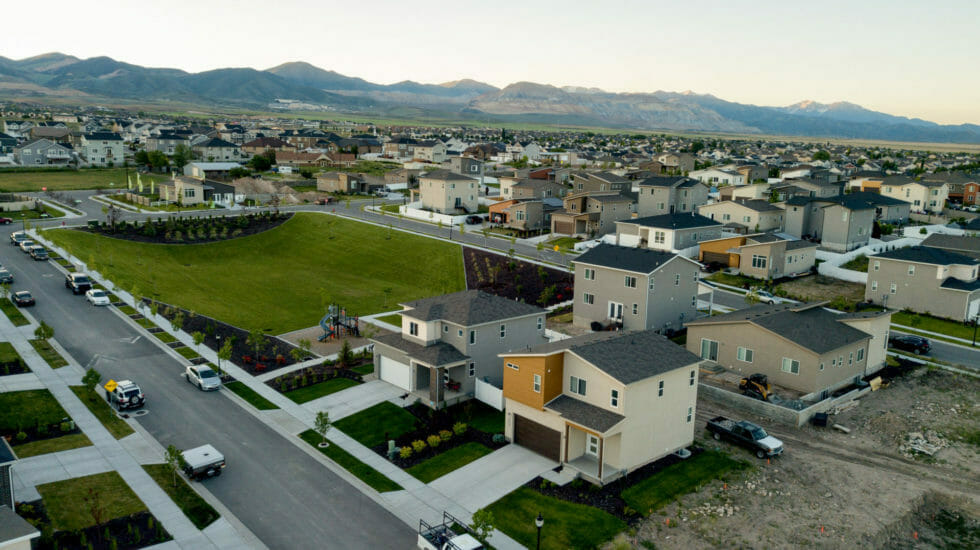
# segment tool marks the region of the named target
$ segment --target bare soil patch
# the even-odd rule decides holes
[[[843,281],[821,275],[810,275],[801,278],[790,280],[780,283],[777,287],[787,291],[788,297],[805,301],[829,301],[842,297],[851,302],[859,302],[864,301],[865,285]]]

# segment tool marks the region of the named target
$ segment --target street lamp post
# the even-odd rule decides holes
[[[22,223],[22,230],[26,232],[26,213],[22,212],[21,211]]]
[[[980,313],[979,313],[974,317],[973,321],[974,327],[974,331],[972,343],[972,346],[976,347],[977,331],[978,321],[980,321]]]
[[[216,333],[215,337],[216,341],[216,345],[218,352],[220,355],[221,346],[221,335]],[[221,358],[218,354],[217,360],[218,358],[218,366],[219,374],[221,371]]]
[[[537,529],[537,550],[540,550],[541,534],[541,530],[544,524],[544,520],[540,512],[536,518],[535,518],[534,522]]]

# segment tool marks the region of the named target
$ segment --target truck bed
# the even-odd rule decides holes
[[[713,425],[727,431],[732,431],[736,423],[734,420],[729,419],[722,416],[719,416],[708,421],[709,426]]]

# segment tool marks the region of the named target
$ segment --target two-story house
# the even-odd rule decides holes
[[[238,145],[219,138],[209,138],[192,146],[192,150],[197,157],[203,160],[211,162],[218,161],[238,161],[243,160],[245,156]]]
[[[734,226],[742,228],[750,232],[763,232],[782,229],[784,221],[784,213],[783,209],[765,200],[748,200],[738,199],[730,201],[723,201],[700,206],[697,210],[699,214],[722,223],[727,226]]]
[[[746,184],[745,176],[734,170],[715,168],[714,167],[703,169],[690,172],[689,176],[703,183],[720,186],[726,186],[730,185],[739,186]]]
[[[421,141],[415,144],[414,149],[414,158],[425,161],[436,163],[441,163],[447,160],[446,147],[441,141],[434,140],[428,141]]]
[[[615,192],[575,192],[565,196],[563,200],[563,209],[551,214],[551,233],[577,236],[596,237],[615,231],[615,221],[632,218],[635,207],[635,199],[630,196]]]
[[[317,175],[317,190],[323,192],[331,193],[354,194],[360,193],[368,191],[367,184],[359,174],[343,172],[325,172]]]
[[[721,237],[721,223],[692,212],[666,214],[616,221],[617,235],[617,243],[621,246],[631,246],[678,253],[677,252],[697,246],[701,241],[717,239]]]
[[[807,177],[808,178],[802,178],[784,179],[783,184],[788,185],[792,185],[798,189],[797,196],[801,195],[812,198],[827,199],[840,196],[843,192],[843,183],[820,180]]]
[[[873,303],[896,309],[906,309],[961,321],[973,321],[980,313],[980,281],[978,275],[980,260],[966,255],[926,246],[914,246],[884,252],[869,256],[868,278],[866,283],[865,298]]]
[[[501,196],[508,199],[563,198],[568,194],[568,190],[566,186],[550,181],[538,179],[521,179],[501,178]],[[508,184],[504,185],[505,180]]]
[[[491,221],[517,231],[522,235],[542,232],[549,229],[551,225],[551,217],[553,213],[561,210],[563,205],[562,200],[555,198],[543,198],[539,199],[513,199],[496,202],[489,207]]]
[[[946,182],[936,181],[919,181],[903,176],[887,176],[881,183],[881,195],[909,202],[913,212],[942,213],[945,206],[949,191],[949,186]]]
[[[147,137],[145,141],[145,148],[147,152],[159,151],[171,157],[176,151],[177,147],[182,145],[186,147],[190,147],[190,140],[188,135],[165,133],[160,134]]]
[[[419,177],[419,191],[422,208],[443,214],[454,214],[459,212],[474,213],[479,210],[479,188],[477,179],[466,176],[444,169],[440,169],[428,173]]]
[[[616,325],[628,330],[640,330],[653,329],[658,331],[679,330],[685,321],[693,320],[697,313],[697,299],[700,264],[688,258],[664,251],[600,244],[574,259],[575,272],[573,322],[577,326],[586,327]]]
[[[789,239],[772,233],[762,233],[721,238],[709,241],[702,241],[699,245],[699,262],[738,269],[740,274],[764,280],[771,280],[810,272],[815,264],[818,245],[810,241]]]
[[[745,376],[755,373],[764,373],[773,384],[801,392],[806,396],[825,397],[835,390],[853,383],[883,367],[885,361],[891,312],[883,311],[841,314],[825,309],[826,302],[803,304],[758,305],[748,308],[688,322],[686,346],[690,352]]]
[[[450,157],[450,170],[455,173],[465,175],[477,179],[482,186],[485,171],[485,163],[481,160],[469,157],[457,156]]]
[[[699,357],[652,331],[628,331],[595,333],[502,354],[504,366],[505,436],[518,445],[524,446],[569,468],[584,479],[600,485],[617,479],[640,467],[690,445],[694,438]]]
[[[953,235],[938,233],[931,233],[926,239],[922,241],[921,246],[936,248],[955,253],[967,256],[980,260],[980,239],[975,236],[967,235]]]
[[[124,164],[124,142],[119,134],[111,132],[97,132],[93,133],[82,134],[80,142],[81,154],[91,166],[116,166]]]
[[[663,169],[663,173],[678,175],[683,175],[694,170],[695,164],[695,157],[689,153],[681,153],[667,152],[661,154],[654,159],[662,165]]]
[[[21,166],[67,166],[72,160],[74,152],[71,146],[40,137],[13,148],[14,157]]]
[[[573,193],[588,192],[594,192],[603,193],[612,191],[619,192],[627,192],[631,190],[632,185],[630,181],[616,174],[608,172],[575,172],[570,179]]]
[[[496,355],[513,350],[529,348],[545,343],[545,311],[539,307],[474,290],[469,290],[401,304],[402,332],[371,338],[374,345],[374,359],[380,379],[417,395],[431,407],[438,408],[474,397],[476,378],[501,387],[503,380],[502,364]]]
[[[638,195],[637,212],[639,216],[652,216],[675,213],[694,212],[697,207],[707,203],[709,190],[707,186],[694,178],[679,176],[666,177],[656,176],[641,180],[638,184]]]

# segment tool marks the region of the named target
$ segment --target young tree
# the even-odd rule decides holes
[[[36,339],[42,340],[46,340],[54,336],[54,329],[41,320],[38,327],[35,330],[34,334]]]
[[[473,522],[470,527],[476,532],[477,538],[486,543],[487,539],[492,535],[495,529],[493,525],[494,520],[492,512],[486,509],[480,509],[472,515],[472,520]]]
[[[232,356],[232,340],[233,339],[229,338],[224,340],[224,341],[217,353],[218,361],[218,371],[219,377],[222,373],[221,366],[221,360],[229,361]]]
[[[200,350],[200,346],[204,341],[205,337],[204,333],[195,330],[192,334],[193,341],[196,347]]]
[[[353,362],[353,354],[348,340],[344,339],[342,346],[338,354],[338,364],[344,368],[348,368]]]
[[[182,452],[174,445],[172,444],[167,447],[165,454],[165,458],[167,469],[171,472],[173,481],[173,486],[177,487],[177,472],[183,462],[183,457]]]
[[[176,313],[171,321],[171,326],[174,331],[179,331],[182,329],[184,320],[184,313],[181,311],[176,312]]]
[[[481,232],[485,238],[485,247],[488,247],[488,239],[490,232],[491,232],[489,227],[485,226],[481,229]]]
[[[324,448],[328,446],[326,435],[332,425],[327,411],[318,411],[315,417],[314,429],[321,436],[322,440],[318,445],[319,447]]]
[[[173,156],[173,162],[175,166],[182,167],[189,163],[194,157],[192,150],[188,146],[181,144],[175,148]]]
[[[260,355],[261,351],[266,347],[266,337],[262,331],[258,329],[254,329],[249,334],[247,338],[246,343],[252,347],[256,358]]]
[[[101,375],[93,368],[89,368],[86,372],[81,381],[83,385],[93,391],[95,387],[99,385],[101,379]]]
[[[97,536],[101,538],[101,527],[106,518],[106,507],[102,501],[100,492],[96,488],[92,487],[88,489],[87,494],[83,496],[83,500],[96,528]]]

